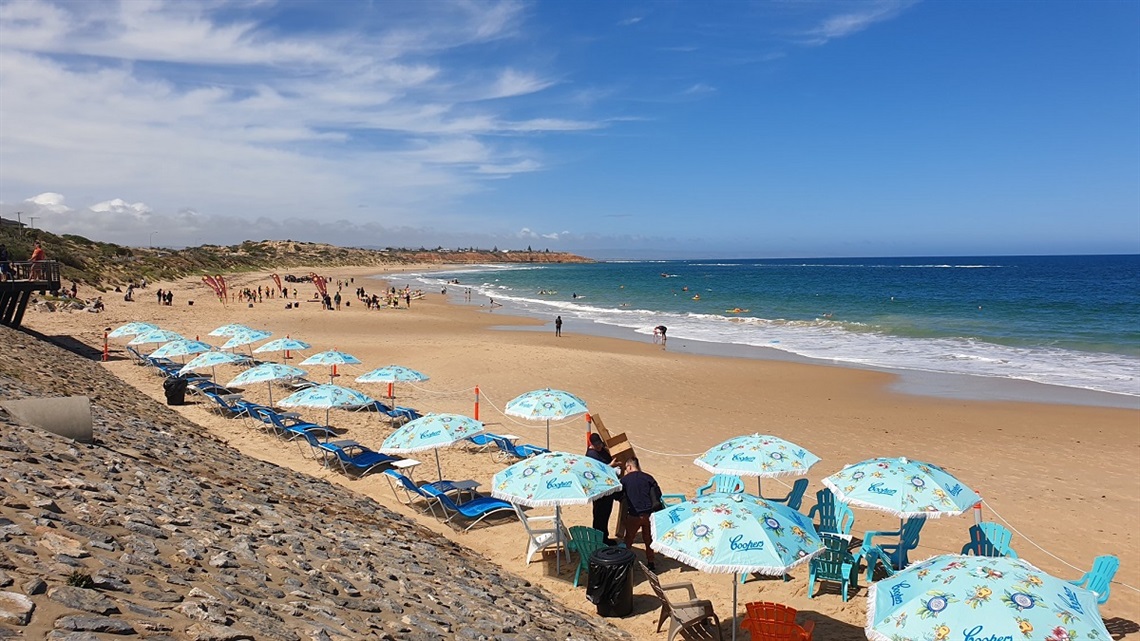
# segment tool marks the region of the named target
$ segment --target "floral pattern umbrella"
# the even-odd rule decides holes
[[[620,491],[621,485],[615,469],[587,456],[557,452],[547,452],[523,460],[495,474],[492,479],[492,496],[513,503],[534,507],[555,506],[555,533],[561,543],[563,529],[560,510],[562,505],[584,505],[604,496]],[[556,556],[556,572],[560,573],[561,553]]]
[[[1107,641],[1111,638],[1099,613],[1096,594],[1049,575],[1025,561],[1008,557],[940,555],[914,565],[870,586],[868,593],[867,637],[873,641],[892,641],[958,639],[1011,639],[1035,641]]]
[[[222,346],[222,349],[234,349],[238,347],[245,346],[272,336],[272,332],[264,330],[249,329],[236,331]]]
[[[799,446],[774,436],[754,434],[735,437],[709,449],[705,454],[694,460],[695,464],[714,474],[732,474],[740,476],[754,476],[758,478],[758,496],[759,494],[759,479],[786,476],[803,476],[816,463],[820,461],[819,457]]]
[[[243,324],[233,323],[221,326],[209,332],[209,335],[214,336],[231,336],[244,331],[252,331],[252,329]]]
[[[213,351],[214,347],[206,343],[200,341],[187,339],[178,339],[166,343],[154,351],[150,354],[151,358],[169,358],[177,356],[183,356]]]
[[[213,376],[213,370],[217,365],[237,363],[247,360],[247,356],[221,351],[207,351],[196,356],[185,364],[178,372],[179,376],[201,369],[210,368]]]
[[[388,383],[388,396],[395,405],[393,384],[397,382],[420,382],[429,380],[429,376],[421,372],[405,367],[397,365],[392,365],[375,369],[355,378],[356,382],[363,383]]]
[[[159,329],[157,325],[143,322],[132,322],[123,325],[110,332],[107,337],[113,338],[117,338],[129,336],[134,336],[154,330]]]
[[[379,451],[386,454],[409,454],[430,449],[435,451],[439,481],[443,480],[438,451],[439,447],[445,447],[485,431],[483,423],[462,415],[454,414],[428,414],[405,424],[388,436],[384,441]]]
[[[257,365],[242,372],[228,382],[226,387],[233,387],[264,382],[268,385],[269,405],[273,404],[271,383],[280,380],[287,380],[303,376],[307,373],[304,369],[276,363],[269,362]]]
[[[942,468],[932,464],[903,458],[877,458],[850,465],[821,481],[832,490],[839,500],[854,506],[881,510],[902,518],[935,518],[960,515],[981,500],[980,496]]]
[[[331,366],[330,381],[338,376],[337,367],[341,365],[363,363],[359,359],[349,354],[334,349],[318,353],[311,356],[302,361],[299,365],[327,365]]]
[[[161,329],[154,329],[138,335],[127,343],[129,345],[137,345],[155,343],[164,343],[176,340],[180,340],[184,338],[182,335],[172,331]]]
[[[375,402],[373,399],[355,390],[331,384],[321,384],[296,392],[279,401],[278,405],[282,407],[291,408],[305,407],[326,409],[326,427],[329,423],[329,410],[333,408],[354,408],[368,405]]]
[[[256,353],[275,352],[282,352],[282,361],[289,359],[289,351],[301,351],[310,349],[311,345],[309,343],[288,337],[277,339],[270,341],[252,350]]]
[[[568,392],[546,388],[525,393],[513,399],[506,404],[504,412],[508,415],[515,416],[530,420],[546,420],[546,447],[550,447],[550,420],[566,418],[587,412],[588,408],[585,402],[580,398]]]
[[[759,573],[781,577],[793,568],[807,563],[824,549],[822,541],[811,520],[791,508],[744,493],[711,493],[654,513],[651,519],[652,545],[654,550],[705,572],[733,574],[733,618],[736,619],[738,573]],[[733,639],[737,635],[733,624]]]

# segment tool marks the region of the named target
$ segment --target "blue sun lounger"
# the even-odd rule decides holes
[[[325,453],[325,465],[329,466],[334,460],[345,474],[359,478],[369,474],[377,468],[391,463],[400,459],[374,451],[354,441],[349,440],[320,442],[312,431],[303,431],[302,435],[313,449]]]
[[[548,452],[550,451],[541,447],[529,444],[514,445],[509,439],[501,436],[493,436],[492,439],[499,450],[493,453],[493,460],[500,461],[510,458],[524,459],[529,457]]]
[[[456,503],[445,493],[428,486],[422,486],[423,491],[434,496],[443,510],[444,516],[451,510],[452,514],[444,520],[449,523],[457,516],[461,516],[466,519],[471,521],[463,531],[465,532],[488,516],[503,511],[514,512],[514,507],[511,503],[491,497],[483,496],[461,503]]]

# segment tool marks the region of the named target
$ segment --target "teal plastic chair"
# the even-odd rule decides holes
[[[970,527],[969,532],[971,541],[963,547],[961,553],[966,555],[1019,558],[1011,546],[1012,533],[1002,525],[992,522],[983,522]]]
[[[670,507],[675,506],[687,501],[687,496],[684,494],[662,494],[662,504],[666,507]]]
[[[799,511],[803,501],[804,496],[809,484],[809,480],[805,478],[800,478],[795,481],[790,491],[785,497],[775,498],[761,497],[766,500],[779,503],[783,503],[794,510]]]
[[[1119,567],[1119,559],[1111,554],[1095,557],[1092,568],[1079,579],[1070,581],[1071,584],[1084,587],[1098,596],[1098,604],[1104,604],[1110,598],[1110,584]]]
[[[862,555],[867,559],[867,583],[873,581],[874,571],[877,564],[875,561],[881,561],[892,570],[901,570],[910,564],[908,553],[917,547],[921,530],[927,519],[913,517],[906,520],[898,531],[870,531],[866,532],[861,551]],[[881,538],[890,537],[898,537],[895,541],[876,544],[873,540],[877,537]]]
[[[586,526],[573,526],[569,528],[570,538],[568,545],[569,549],[577,553],[580,558],[574,579],[574,587],[578,587],[580,575],[585,568],[588,574],[589,559],[592,554],[599,549],[607,547],[604,541],[603,533],[595,528]]]
[[[814,520],[818,515],[819,519],[816,526],[817,531],[821,533],[829,533],[847,535],[851,534],[855,518],[850,508],[844,503],[837,501],[832,491],[828,488],[824,488],[816,493],[817,502],[808,513],[808,518]]]
[[[810,564],[808,598],[814,598],[816,580],[840,583],[842,596],[844,602],[848,601],[851,588],[858,590],[858,584],[859,564],[862,552],[852,554],[848,548],[848,540],[831,534],[822,534],[821,538],[825,548],[821,554],[811,559]]]
[[[712,492],[744,492],[744,484],[742,480],[739,476],[728,474],[717,474],[710,478],[709,482],[705,485],[697,489],[696,494],[699,497]]]

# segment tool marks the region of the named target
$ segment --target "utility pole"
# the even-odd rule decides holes
[[[31,229],[35,229],[34,226],[34,221],[40,217],[31,216],[29,217],[30,223],[30,225],[29,225]]]
[[[149,243],[149,249],[153,249],[153,236],[159,232],[157,230],[155,231],[150,232]]]
[[[18,212],[15,212],[17,216],[17,222],[22,226],[21,211],[16,211]]]

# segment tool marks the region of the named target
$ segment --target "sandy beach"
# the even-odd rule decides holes
[[[501,407],[519,393],[545,387],[564,389],[583,397],[612,433],[625,432],[636,447],[645,470],[656,477],[665,492],[692,494],[709,476],[691,461],[706,449],[733,436],[757,432],[775,435],[804,446],[823,459],[807,475],[811,482],[803,509],[811,507],[822,478],[851,463],[878,456],[905,456],[940,464],[982,495],[989,505],[984,516],[1016,527],[1013,545],[1022,558],[1059,577],[1076,578],[1101,554],[1114,554],[1122,560],[1117,582],[1140,586],[1140,412],[1128,409],[965,400],[907,395],[889,391],[892,375],[840,367],[674,353],[651,343],[583,335],[570,323],[556,339],[552,323],[510,316],[504,308],[490,310],[482,299],[454,305],[436,290],[407,308],[369,311],[350,294],[357,286],[378,292],[384,285],[373,268],[339,269],[325,276],[354,281],[341,292],[352,304],[330,313],[311,300],[311,284],[295,285],[303,300],[296,309],[286,309],[284,299],[222,305],[199,280],[152,284],[129,303],[112,293],[103,314],[28,311],[24,326],[48,336],[69,336],[102,350],[104,328],[144,320],[219,345],[207,332],[225,323],[241,323],[310,342],[313,352],[336,348],[358,357],[365,365],[344,368],[339,381],[380,398],[387,389],[351,382],[354,377],[376,367],[397,363],[431,375],[426,383],[396,386],[397,403],[426,411],[473,414],[476,385],[481,392],[480,417],[492,432],[517,434],[523,442],[544,444],[546,426],[504,416]],[[568,606],[592,612],[583,587],[572,588],[573,566],[556,576],[554,556],[524,566],[525,543],[523,529],[512,517],[462,534],[397,502],[382,475],[353,480],[321,468],[295,444],[281,442],[244,421],[221,418],[198,398],[178,410],[246,454],[335,481],[406,514],[547,589]],[[808,599],[806,568],[787,582],[753,578],[740,587],[740,604],[761,599],[788,604],[816,622],[816,639],[864,639],[866,586],[846,603],[833,591]],[[731,616],[731,576],[703,573],[658,555],[657,567],[667,582],[692,581],[700,597],[712,600],[722,620]],[[925,526],[916,558],[960,551],[974,518],[967,515],[934,520]],[[456,448],[440,452],[446,477],[477,479],[488,494],[490,476],[503,467],[486,454]],[[333,410],[330,421],[349,437],[376,449],[393,428],[375,415]],[[638,638],[656,639],[657,601],[639,576],[633,616],[611,621]],[[163,399],[161,380],[126,357],[122,341],[113,341],[108,369],[155,399]],[[1111,599],[1100,611],[1121,630],[1134,630],[1140,619],[1140,592],[1114,584]],[[586,421],[579,417],[551,427],[552,449],[584,452]],[[855,531],[893,529],[898,519],[857,508]],[[273,285],[267,273],[229,276],[230,289]],[[566,524],[590,524],[589,507],[564,509]],[[434,458],[426,452],[415,478],[434,478]],[[174,290],[174,305],[160,306],[153,295],[158,288]],[[783,495],[790,480],[764,482],[765,494]],[[265,385],[244,390],[250,400],[267,401]],[[241,370],[219,366],[216,377],[224,384]],[[308,377],[327,381],[327,368],[312,367]],[[307,419],[324,422],[324,411],[301,411]]]

